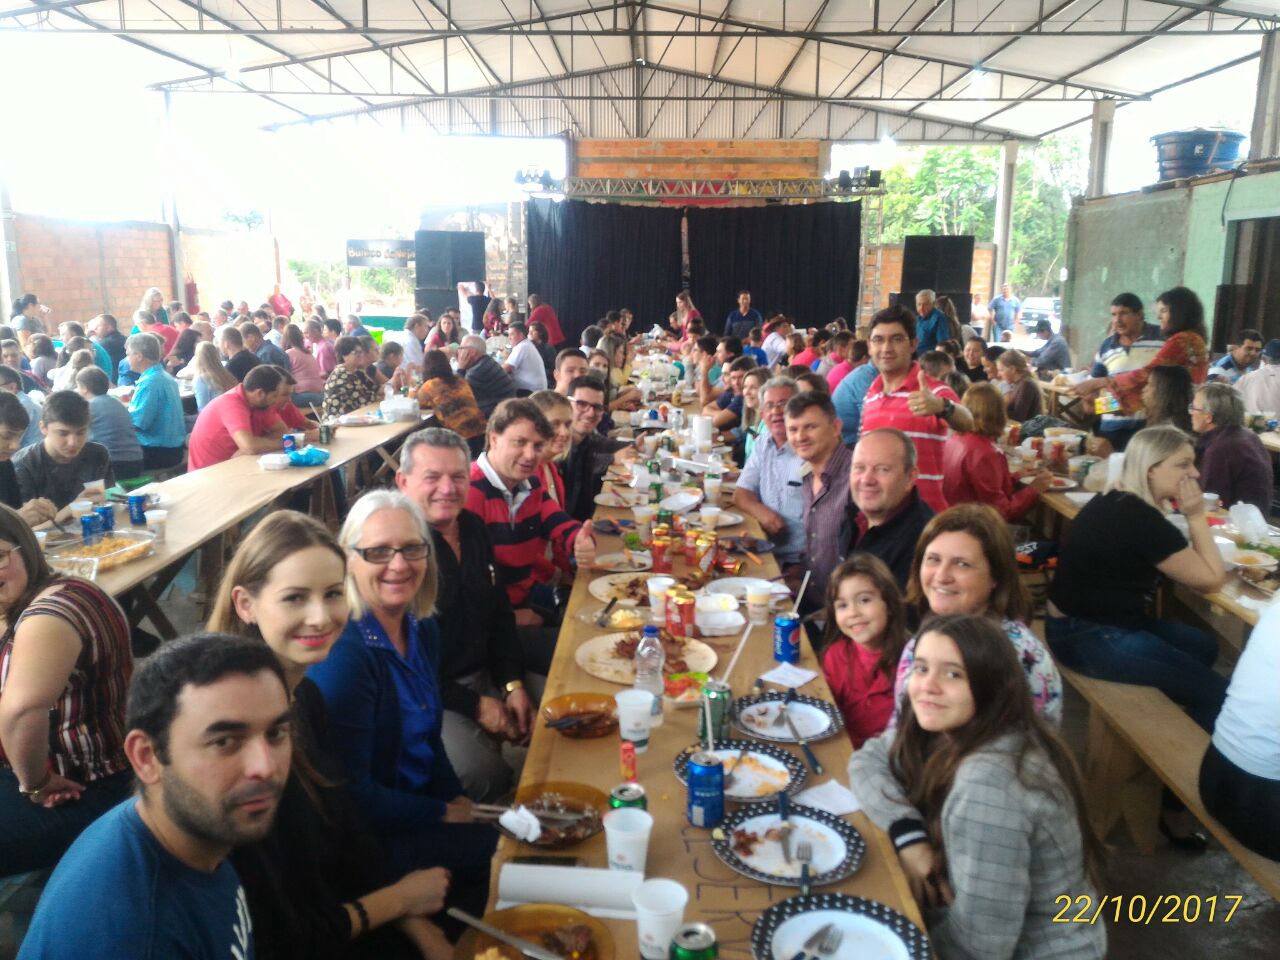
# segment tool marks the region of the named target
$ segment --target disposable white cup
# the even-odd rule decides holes
[[[716,530],[719,524],[719,519],[723,512],[721,507],[710,505],[705,505],[700,508],[699,517],[701,525],[708,530],[712,531]]]
[[[1215,493],[1205,492],[1203,498],[1206,510],[1211,512],[1218,509],[1221,501],[1220,495]]]
[[[622,740],[633,742],[637,754],[647,751],[653,718],[653,694],[643,690],[632,689],[615,694],[615,700],[618,706],[618,716],[620,733]]]
[[[650,607],[654,619],[660,621],[665,620],[666,593],[675,583],[674,578],[666,577],[650,577],[647,582]]]
[[[163,542],[166,538],[167,510],[150,510],[145,512],[144,516],[148,532],[152,533],[153,537],[156,542]]]
[[[685,459],[692,459],[697,449],[695,443],[681,443],[678,448],[678,451],[681,457]]]
[[[653,816],[646,811],[636,808],[618,808],[604,815],[603,824],[606,836],[607,856],[609,869],[644,873],[647,856],[647,849],[653,825]]]
[[[711,504],[719,504],[722,486],[722,479],[718,477],[708,477],[704,479],[704,493],[707,502]]]
[[[632,892],[632,901],[636,909],[637,927],[640,955],[647,960],[664,960],[668,957],[673,938],[683,923],[684,911],[688,901],[688,892],[680,883],[668,879],[648,879]]]
[[[747,611],[750,622],[755,625],[760,625],[768,622],[772,598],[771,592],[766,590],[749,590],[747,594]]]
[[[88,514],[94,512],[94,505],[92,501],[88,500],[75,500],[68,506],[73,516],[77,518]]]
[[[646,542],[650,539],[652,532],[652,523],[657,511],[657,507],[650,504],[633,506],[632,510],[635,521],[636,531],[641,540]]]
[[[660,439],[657,434],[651,432],[642,437],[642,446],[646,457],[653,457],[657,450]]]

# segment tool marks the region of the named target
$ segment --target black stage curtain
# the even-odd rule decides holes
[[[609,310],[626,307],[634,313],[633,334],[651,328],[655,322],[665,323],[674,306],[674,296],[681,288],[681,209],[530,199],[527,210],[528,244],[528,291],[539,295],[555,309],[566,337],[575,346],[582,330],[602,317]]]
[[[737,293],[745,288],[752,292],[752,305],[766,318],[779,311],[795,319],[800,327],[821,327],[840,315],[855,324],[859,280],[860,202],[735,208],[689,208],[688,217],[691,295],[711,331],[721,332],[728,312],[736,308]]]

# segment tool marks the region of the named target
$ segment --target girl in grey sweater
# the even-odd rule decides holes
[[[952,615],[927,623],[919,640],[898,728],[867,742],[849,761],[849,781],[869,818],[891,835],[914,894],[925,914],[933,945],[941,960],[1021,958],[1087,960],[1105,957],[1107,936],[1102,922],[1070,922],[1085,902],[1098,905],[1101,846],[1086,819],[1079,774],[1068,750],[1035,713],[1024,673],[1005,635],[985,617]]]

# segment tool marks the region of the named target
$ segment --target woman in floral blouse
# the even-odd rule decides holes
[[[438,424],[454,431],[467,440],[474,459],[483,448],[486,418],[478,406],[470,386],[464,378],[454,373],[447,353],[439,350],[430,350],[424,355],[424,382],[418,392],[419,407],[431,409]]]
[[[327,378],[324,389],[323,414],[326,419],[342,416],[360,407],[376,402],[378,398],[378,388],[366,371],[372,360],[356,337],[342,336],[333,343],[337,364]]]

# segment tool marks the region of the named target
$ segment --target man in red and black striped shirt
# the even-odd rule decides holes
[[[580,525],[549,496],[536,473],[542,461],[544,447],[554,432],[539,407],[524,399],[510,399],[500,403],[489,418],[487,449],[471,467],[466,509],[482,517],[492,542],[499,575],[520,626],[544,626],[545,617],[529,607],[529,591],[535,586],[534,565],[546,554],[549,543],[572,555],[579,566],[594,564],[596,547],[590,519]]]

